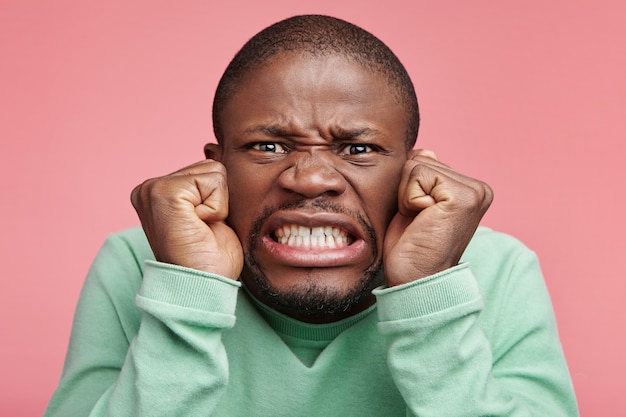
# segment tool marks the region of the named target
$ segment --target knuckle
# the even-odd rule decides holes
[[[164,187],[164,179],[151,179],[147,180],[143,183],[141,188],[142,190],[141,196],[145,199],[151,199],[155,197],[163,194],[162,190]]]
[[[140,207],[145,199],[146,189],[149,188],[149,181],[151,180],[147,180],[134,187],[131,193],[131,202],[135,208]]]
[[[490,186],[482,181],[476,180],[476,183],[469,187],[468,186],[467,200],[472,206],[484,208],[489,206],[493,198],[493,192]]]
[[[427,176],[432,170],[426,165],[422,163],[415,161],[411,161],[413,162],[407,165],[407,170],[410,177],[417,178],[423,178]]]
[[[136,185],[132,190],[130,194],[130,199],[132,204],[135,208],[138,206],[139,202],[139,197],[140,189],[141,185]]]
[[[213,173],[214,180],[217,185],[221,187],[226,187],[227,183],[227,179],[226,172],[224,171],[219,171],[221,172],[217,172]]]
[[[203,165],[201,171],[196,171],[196,173],[201,173],[203,172],[209,174],[221,174],[225,175],[226,173],[226,168],[221,162],[212,160],[206,160],[205,163],[207,165]],[[192,172],[188,174],[192,174],[195,172]]]
[[[492,188],[487,184],[483,182],[484,183],[482,183],[485,195],[485,200],[489,202],[490,204],[493,200],[494,196],[494,192]]]
[[[225,175],[226,173],[226,168],[221,162],[217,161],[213,161],[212,164],[212,166],[216,169],[218,170],[216,171]]]
[[[160,177],[146,180],[134,189],[131,195],[139,203],[153,202],[167,196],[171,193],[169,190],[171,188],[169,182],[168,177]]]

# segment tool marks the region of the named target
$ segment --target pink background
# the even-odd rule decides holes
[[[496,200],[483,223],[518,236],[539,254],[553,299],[563,343],[583,416],[626,416],[626,334],[625,275],[618,263],[624,251],[625,222],[626,92],[626,7],[619,1],[355,1],[319,0],[314,2],[274,1],[258,2],[160,1],[0,1],[0,186],[2,191],[0,246],[3,273],[0,279],[1,368],[0,379],[0,416],[40,416],[59,378],[77,298],[89,264],[107,234],[138,223],[127,196],[134,185],[148,177],[164,174],[202,158],[202,145],[211,139],[210,102],[219,76],[236,50],[253,34],[274,21],[295,14],[310,12],[337,15],[361,25],[383,39],[402,58],[415,82],[424,118],[418,145],[435,149],[443,161],[470,175],[486,180],[495,188]]]

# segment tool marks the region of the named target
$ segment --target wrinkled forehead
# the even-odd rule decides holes
[[[405,129],[407,148],[411,148],[416,139],[419,120],[416,103],[410,96],[404,87],[401,80],[386,66],[372,61],[366,57],[341,51],[323,51],[298,49],[282,51],[270,54],[264,54],[256,59],[229,69],[229,74],[225,83],[221,83],[216,94],[213,109],[214,132],[220,144],[224,139],[224,130],[230,130],[223,123],[228,123],[224,115],[225,110],[238,111],[231,106],[234,97],[252,85],[269,90],[276,88],[286,80],[280,77],[297,77],[297,71],[304,73],[311,79],[322,78],[328,74],[314,71],[325,71],[331,66],[332,77],[336,79],[337,91],[341,90],[348,95],[352,89],[356,95],[361,87],[359,83],[347,82],[341,86],[341,79],[353,81],[355,72],[360,78],[360,84],[377,84],[377,94],[386,95],[402,115],[402,124]],[[273,82],[266,81],[273,78]],[[336,63],[336,69],[332,66]]]
[[[402,111],[407,112],[398,83],[390,75],[379,68],[352,55],[342,53],[314,52],[303,50],[296,51],[284,51],[268,56],[262,61],[247,67],[241,74],[238,81],[230,88],[227,101],[222,104],[222,111],[226,109],[234,96],[248,89],[242,87],[257,84],[260,88],[269,90],[276,88],[292,79],[309,79],[312,83],[319,82],[323,79],[327,79],[330,71],[335,81],[335,91],[348,95],[358,94],[361,86],[365,84],[376,84],[381,94],[389,95]],[[360,81],[357,83],[353,82],[356,77]]]
[[[271,108],[279,107],[284,111],[303,114],[312,111],[325,103],[332,103],[332,106],[324,106],[325,110],[331,112],[351,103],[361,105],[351,107],[356,118],[366,103],[375,103],[384,114],[395,113],[400,116],[405,113],[402,102],[389,86],[387,80],[383,75],[360,63],[341,55],[320,55],[290,53],[277,55],[249,73],[238,85],[223,110],[230,114],[240,112],[242,105],[246,105],[254,102],[256,107]],[[395,120],[400,123],[404,122],[401,117]],[[224,122],[231,118],[223,118]]]
[[[389,90],[396,92],[399,90],[398,82],[394,79],[390,73],[379,65],[359,55],[335,51],[299,50],[290,50],[275,53],[267,56],[261,61],[249,64],[242,72],[238,84],[254,78],[260,73],[272,67],[278,62],[284,65],[300,66],[302,62],[341,62],[357,66],[370,76],[378,78],[386,83]]]

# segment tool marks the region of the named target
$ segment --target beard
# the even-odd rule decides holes
[[[363,271],[360,280],[348,290],[342,291],[325,287],[318,284],[316,278],[307,279],[307,276],[315,274],[318,278],[324,268],[302,268],[302,281],[285,290],[280,290],[273,286],[256,261],[253,254],[257,245],[260,230],[263,224],[272,213],[278,210],[294,210],[309,206],[332,212],[346,214],[357,220],[366,231],[372,252],[372,259],[377,259],[378,252],[375,232],[373,228],[360,213],[320,200],[315,200],[311,202],[302,200],[282,205],[278,207],[268,207],[254,222],[248,238],[248,249],[244,254],[245,264],[243,274],[255,288],[247,288],[264,304],[288,316],[307,322],[328,322],[337,320],[358,312],[373,303],[372,290],[381,285],[384,279],[382,271],[382,260],[379,259]]]

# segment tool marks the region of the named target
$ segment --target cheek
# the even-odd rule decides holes
[[[388,226],[394,216],[397,212],[397,191],[399,184],[399,171],[395,170],[390,172],[372,172],[360,176],[361,181],[353,183],[357,195],[360,200],[358,204],[365,215],[369,224],[373,228],[375,243],[377,250],[377,257],[382,256],[382,252],[383,244]],[[370,179],[367,183],[365,179]]]
[[[249,211],[254,205],[249,203],[258,197],[253,194],[255,190],[254,187],[249,187],[249,181],[245,181],[246,174],[240,170],[228,169],[227,167],[228,177],[229,211],[228,218],[228,223],[235,231],[242,242],[246,239],[249,224],[253,218],[253,214]]]
[[[372,176],[377,180],[369,183],[367,187],[364,191],[364,204],[367,208],[373,221],[380,227],[385,229],[397,211],[398,189],[400,180],[401,170],[395,170],[385,175]]]
[[[241,166],[232,167],[232,163],[230,168],[227,164],[227,171],[229,198],[229,208],[228,223],[235,231],[244,245],[249,236],[253,223],[263,212],[268,202],[267,200],[274,183],[270,175],[261,174],[258,169],[254,173],[246,169],[242,169]]]

